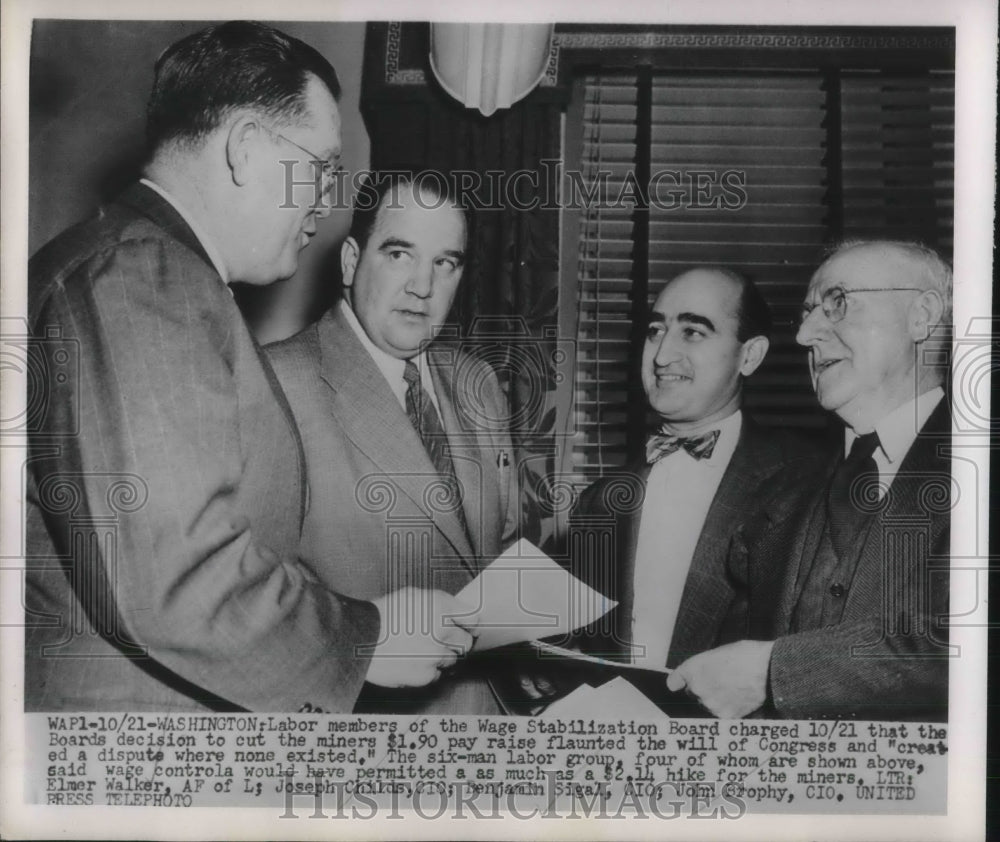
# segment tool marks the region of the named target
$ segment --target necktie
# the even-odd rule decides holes
[[[865,504],[877,488],[870,485],[873,479],[877,484],[878,470],[872,454],[880,445],[877,433],[873,432],[856,438],[846,459],[841,462],[834,473],[828,494],[827,507],[831,541],[838,558],[846,558],[871,510]]]
[[[447,437],[436,409],[429,395],[422,385],[419,370],[412,360],[406,360],[404,370],[404,379],[407,384],[405,404],[408,417],[421,439],[433,465],[448,489],[448,508],[453,508],[457,515],[467,536],[469,535],[461,501],[461,490],[456,477],[453,463],[448,450]]]
[[[646,450],[647,462],[651,465],[681,448],[685,449],[693,458],[697,460],[710,458],[720,435],[720,430],[716,429],[697,436],[687,437],[672,435],[663,431],[659,434],[651,436],[648,441]]]

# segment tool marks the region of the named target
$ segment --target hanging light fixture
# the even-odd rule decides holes
[[[499,108],[507,108],[527,95],[543,77],[548,61],[554,24],[431,23],[430,62],[433,73],[446,92],[469,108],[475,108],[488,117]]]

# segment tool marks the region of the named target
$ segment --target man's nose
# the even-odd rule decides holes
[[[431,296],[433,289],[433,266],[430,264],[416,263],[409,277],[405,288],[407,292],[421,299],[425,299]]]
[[[317,218],[324,219],[330,216],[331,210],[331,201],[329,192],[320,196],[319,200],[314,207],[314,213]]]
[[[666,329],[658,340],[658,344],[654,356],[654,363],[658,366],[664,366],[679,359],[681,355],[676,339],[672,331]]]
[[[831,324],[821,306],[814,306],[802,319],[796,335],[796,343],[805,346],[810,346],[816,343],[829,331]]]

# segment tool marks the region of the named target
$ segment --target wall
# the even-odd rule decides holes
[[[33,253],[63,229],[92,213],[101,201],[111,197],[134,178],[141,163],[146,101],[152,83],[154,62],[163,49],[176,40],[211,23],[207,21],[48,21],[36,21],[32,35],[30,75],[30,148],[29,253]],[[349,210],[333,212],[302,256],[298,273],[289,281],[240,297],[262,340],[280,338],[302,327],[339,282],[336,253],[349,225]],[[350,171],[369,167],[369,141],[359,111],[365,23],[275,22],[274,26],[316,47],[336,67],[342,86],[344,165]]]

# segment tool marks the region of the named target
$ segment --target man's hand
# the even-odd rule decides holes
[[[773,642],[743,640],[700,653],[688,659],[672,672],[667,679],[668,690],[677,691],[686,688],[705,707],[720,718],[741,718],[762,706],[766,700],[768,669]]]
[[[380,640],[374,651],[366,678],[368,682],[387,687],[423,686],[437,679],[441,671],[454,665],[459,657],[467,653],[474,643],[474,636],[462,626],[474,628],[477,617],[476,611],[446,592],[407,587],[373,600],[380,614]]]

